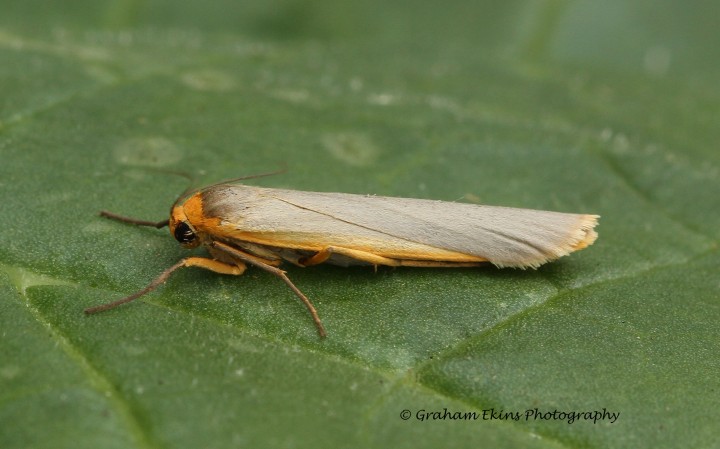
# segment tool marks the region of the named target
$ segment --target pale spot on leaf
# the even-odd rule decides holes
[[[182,151],[171,141],[163,137],[145,137],[143,138],[133,138],[122,142],[116,146],[113,153],[116,160],[121,164],[134,166],[161,167],[170,165],[177,162],[182,159]]]
[[[230,75],[220,71],[212,70],[203,70],[205,71],[190,72],[183,74],[181,79],[184,84],[191,88],[204,91],[214,91],[223,92],[231,90],[236,86],[235,79]]]
[[[338,133],[336,134],[328,134],[323,137],[322,142],[325,147],[330,154],[341,161],[353,166],[367,166],[374,162],[379,152],[378,148],[373,143],[368,136],[356,133]]]

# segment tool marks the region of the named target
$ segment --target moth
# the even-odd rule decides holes
[[[110,309],[138,298],[163,284],[173,272],[182,267],[199,267],[221,274],[242,275],[248,266],[255,266],[276,276],[286,283],[308,310],[321,337],[326,337],[326,331],[313,304],[293,283],[279,267],[283,261],[303,267],[326,263],[344,266],[472,267],[490,264],[500,267],[533,268],[593,244],[597,237],[595,230],[599,216],[429,200],[340,193],[309,192],[248,186],[235,182],[226,182],[212,185],[181,197],[172,205],[169,220],[158,222],[138,220],[103,211],[102,216],[137,225],[160,227],[168,226],[175,239],[185,248],[206,247],[210,257],[185,257],[163,272],[145,288],[126,298],[84,310],[90,314]]]

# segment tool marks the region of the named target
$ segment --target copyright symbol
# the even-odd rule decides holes
[[[408,420],[411,416],[411,411],[407,409],[403,410],[402,410],[400,414],[401,419],[406,420]]]

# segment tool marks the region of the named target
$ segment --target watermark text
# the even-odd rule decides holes
[[[545,410],[537,408],[527,409],[523,411],[508,411],[491,408],[478,411],[460,411],[444,408],[440,410],[431,410],[421,409],[413,410],[405,409],[400,412],[401,419],[406,420],[413,419],[417,421],[486,421],[501,420],[524,421],[564,421],[568,424],[580,422],[590,422],[594,424],[601,422],[607,422],[614,424],[620,417],[620,411],[610,411],[605,408],[598,410]]]

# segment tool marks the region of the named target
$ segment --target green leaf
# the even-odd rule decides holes
[[[720,102],[716,7],[702,2],[456,2],[345,2],[282,0],[271,2],[5,2],[0,19],[0,327],[0,448],[457,447],[672,448],[716,446],[720,356],[719,264]],[[286,188],[454,200],[602,215],[598,241],[592,247],[537,270],[287,267],[289,277],[313,300],[330,335],[321,341],[305,309],[276,277],[252,268],[239,278],[190,269],[177,271],[163,287],[135,302],[96,316],[85,316],[82,309],[132,294],[187,254],[164,229],[138,228],[98,217],[100,209],[150,220],[164,220],[173,201],[188,187],[285,168],[288,172],[247,183]]]

